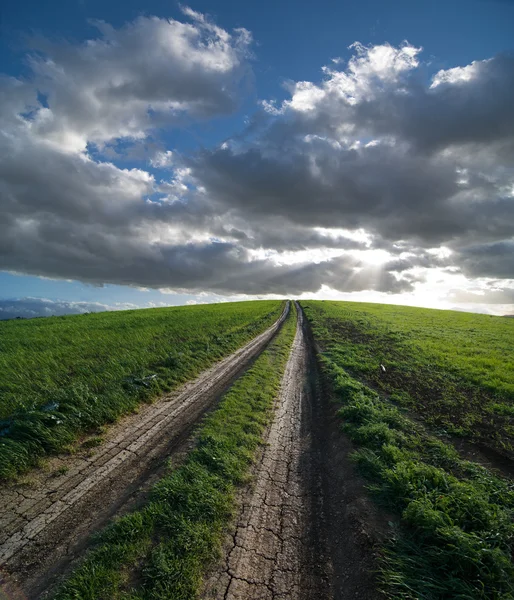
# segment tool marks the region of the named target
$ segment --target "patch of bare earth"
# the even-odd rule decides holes
[[[91,534],[105,525],[109,519],[137,503],[145,494],[150,484],[163,469],[169,456],[175,462],[187,451],[188,441],[198,421],[215,403],[231,384],[255,359],[278,331],[287,314],[288,308],[275,324],[248,344],[175,392],[150,405],[144,405],[138,413],[123,418],[105,434],[103,443],[97,448],[53,459],[42,469],[33,473],[22,482],[4,485],[0,491],[0,588],[11,597],[37,598],[54,585],[56,581],[87,548]]]
[[[348,598],[378,599],[374,574],[376,567],[375,547],[384,528],[373,507],[366,499],[366,493],[348,458],[350,449],[335,420],[335,408],[321,395],[312,341],[298,306],[298,326],[290,357],[286,367],[273,421],[268,432],[266,445],[254,470],[253,483],[240,493],[240,509],[232,530],[227,537],[223,560],[209,576],[202,595],[203,599],[232,600],[240,599],[255,600]]]

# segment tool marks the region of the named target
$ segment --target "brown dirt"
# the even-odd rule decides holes
[[[56,581],[87,548],[91,534],[104,526],[109,519],[137,503],[146,492],[151,483],[165,467],[165,459],[170,457],[176,462],[187,451],[189,439],[198,421],[211,408],[230,385],[262,351],[279,329],[287,314],[288,308],[275,324],[248,344],[175,392],[150,405],[144,405],[138,413],[124,418],[105,434],[103,443],[94,450],[85,450],[71,456],[61,456],[50,461],[45,469],[36,471],[20,483],[4,485],[0,492],[0,588],[11,597],[37,598],[54,585]]]
[[[302,310],[298,307],[298,326],[291,354],[287,364],[274,418],[267,435],[267,443],[254,470],[253,483],[240,492],[240,509],[232,530],[228,533],[223,560],[213,571],[207,580],[202,597],[216,600],[343,599],[358,598],[364,600],[379,599],[374,574],[376,567],[376,548],[387,527],[367,498],[362,481],[356,476],[347,454],[353,450],[337,424],[334,407],[319,386],[312,338],[304,322]]]

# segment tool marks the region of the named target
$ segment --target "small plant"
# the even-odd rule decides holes
[[[100,446],[104,441],[103,437],[98,436],[97,437],[93,437],[85,441],[81,444],[82,447],[86,449],[91,449]]]
[[[69,467],[65,465],[64,465],[60,467],[53,472],[53,476],[56,477],[63,476],[67,474],[69,470]]]
[[[33,476],[29,476],[25,475],[26,476],[19,477],[17,481],[18,485],[22,487],[30,489],[34,489],[38,487],[39,485],[37,478]]]

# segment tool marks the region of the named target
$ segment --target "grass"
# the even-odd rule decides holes
[[[102,437],[92,437],[81,444],[81,447],[84,448],[88,449],[93,448],[100,446],[103,442],[104,441]]]
[[[40,457],[60,451],[76,439],[78,434],[95,429],[136,408],[139,403],[171,390],[235,350],[270,326],[280,315],[283,305],[280,301],[247,302],[115,312],[30,320],[0,322],[0,478],[10,478],[36,464]]]
[[[149,503],[142,509],[120,518],[99,535],[96,545],[81,564],[55,594],[54,600],[99,600],[103,599],[146,600],[189,600],[197,597],[206,570],[218,556],[226,528],[231,521],[235,508],[235,490],[248,480],[250,469],[262,440],[263,433],[272,416],[272,406],[277,395],[295,332],[295,317],[293,309],[282,329],[249,370],[224,395],[218,408],[205,419],[200,429],[196,445],[182,466],[170,472],[154,486]]]
[[[514,320],[484,315],[387,305],[346,302],[310,301],[302,303],[307,317],[316,329],[319,344],[347,371],[396,403],[415,412],[431,426],[443,433],[459,436],[488,446],[510,457],[514,456]]]
[[[346,340],[346,327],[338,328],[339,323],[363,320],[370,306],[365,304],[360,313],[356,304],[347,307],[342,303],[323,303],[303,302],[315,339],[322,351],[320,356],[323,376],[341,407],[339,411],[343,429],[355,443],[357,448],[352,457],[361,472],[370,482],[369,489],[376,501],[397,516],[397,522],[391,522],[391,537],[384,550],[381,573],[384,592],[388,598],[407,600],[512,600],[514,596],[514,566],[512,560],[514,548],[514,483],[495,474],[474,462],[463,460],[453,446],[432,435],[426,427],[410,418],[404,409],[353,376],[355,372],[370,374],[365,368],[370,361],[372,342],[363,335],[363,349],[358,349],[355,335]],[[418,314],[416,340],[401,342],[412,350],[423,347],[421,336],[427,335],[421,317],[432,320],[431,330],[443,329],[448,320],[448,314],[423,311]],[[448,354],[434,341],[412,358],[419,362],[422,357]],[[372,317],[370,325],[363,327],[364,333],[384,332]],[[478,362],[469,361],[478,368],[466,379],[480,385]],[[409,407],[423,406],[409,388]],[[466,363],[467,351],[455,359],[456,370]],[[373,356],[379,367],[385,359],[383,354]],[[503,343],[490,336],[490,345],[498,347]],[[419,388],[425,390],[426,380],[421,374]],[[459,348],[452,343],[450,347],[458,354]],[[407,332],[405,322],[397,327]],[[347,356],[354,348],[358,356]],[[436,323],[439,313],[444,323]],[[379,389],[375,378],[368,378]],[[348,363],[353,368],[352,374],[347,369]],[[403,308],[394,307],[399,315]],[[407,362],[407,353],[400,355]],[[363,361],[362,371],[357,366]]]
[[[68,473],[69,469],[69,467],[65,466],[61,466],[53,472],[53,476],[57,477],[62,476]]]

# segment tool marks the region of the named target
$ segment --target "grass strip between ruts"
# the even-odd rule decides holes
[[[281,330],[251,367],[225,394],[218,408],[206,418],[201,426],[196,444],[183,465],[167,474],[154,486],[149,503],[139,510],[116,520],[98,536],[96,545],[54,595],[54,600],[146,599],[163,599],[172,600],[196,598],[206,570],[219,555],[226,528],[235,511],[235,490],[248,480],[251,466],[256,457],[264,432],[272,417],[273,409],[296,330],[296,310],[291,303],[291,311]]]
[[[427,433],[424,428],[405,416],[398,408],[352,377],[334,362],[329,353],[322,353],[321,358],[323,376],[328,380],[336,399],[342,403],[339,415],[343,422],[343,429],[359,448],[352,456],[363,475],[373,483],[368,487],[377,502],[400,516],[399,525],[391,524],[390,542],[385,546],[381,572],[385,595],[390,598],[406,600],[477,600],[481,599],[510,600],[514,599],[514,567],[511,559],[514,546],[514,485],[512,481],[498,477],[479,464],[461,459],[452,446]]]

